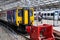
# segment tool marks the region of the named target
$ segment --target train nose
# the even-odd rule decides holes
[[[18,30],[18,32],[23,34],[27,34],[26,27],[26,25],[22,24],[18,24],[20,25],[17,30]]]

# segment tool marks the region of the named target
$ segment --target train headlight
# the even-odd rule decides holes
[[[20,21],[18,21],[18,23],[23,23]]]
[[[30,24],[34,23],[32,22],[34,21],[30,21]]]

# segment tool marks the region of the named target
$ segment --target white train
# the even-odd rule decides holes
[[[34,11],[34,19],[36,20],[37,19],[37,15],[38,15],[40,11]]]
[[[45,19],[54,19],[54,17],[55,11],[58,11],[59,16],[58,19],[60,19],[60,10],[51,10],[51,11],[35,11],[34,14],[35,20],[36,18],[36,17],[39,13],[40,12],[42,15],[44,20]]]
[[[44,19],[54,19],[54,17],[55,11],[58,11],[59,17],[58,15],[58,19],[60,19],[60,10],[53,10],[51,11],[41,11],[42,14]]]

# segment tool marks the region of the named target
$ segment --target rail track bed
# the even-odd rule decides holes
[[[13,40],[13,38],[9,36],[5,29],[4,29],[2,25],[0,25],[0,40]]]
[[[11,24],[5,21],[1,20],[0,21],[0,25],[4,25],[3,26],[7,31],[8,29],[7,33],[8,32],[11,37],[12,35],[12,39],[13,38],[16,40],[30,40],[30,39],[29,35],[24,34],[17,32],[16,27],[17,29],[17,26],[13,24]],[[58,33],[55,29],[54,31],[54,35],[56,40],[60,40],[60,36],[59,31]],[[59,35],[58,36],[58,34],[59,34]]]
[[[28,40],[30,39],[26,37],[26,34],[23,35],[22,33],[18,33],[16,29],[15,30],[16,26],[14,25],[12,25],[6,22],[1,20],[0,23],[0,25],[2,25],[4,30],[6,31],[11,38],[13,38],[13,40]],[[15,28],[14,29],[14,27],[15,27]]]

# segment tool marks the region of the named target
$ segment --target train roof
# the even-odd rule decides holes
[[[41,12],[39,11],[34,11],[34,14]]]
[[[56,11],[60,12],[60,10],[52,10],[50,11],[41,11],[41,13],[54,13]]]
[[[55,10],[45,11],[34,11],[34,14],[38,13],[37,14],[40,12],[41,13],[55,13],[53,12],[58,11],[60,14],[60,8],[59,10]]]
[[[41,11],[41,13],[53,13],[55,11]]]

